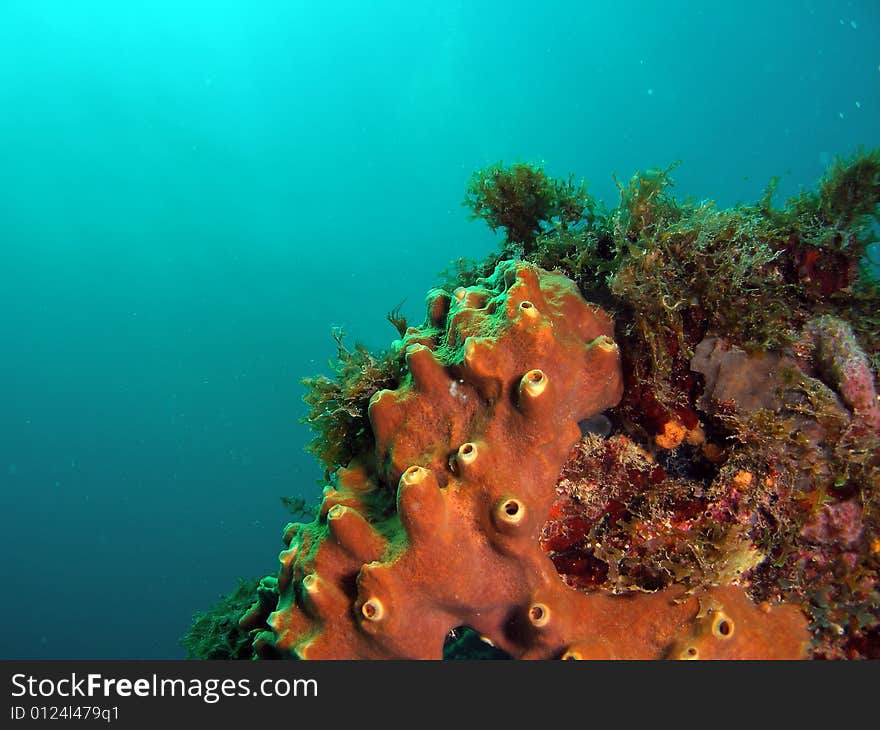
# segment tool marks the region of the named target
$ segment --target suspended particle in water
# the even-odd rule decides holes
[[[861,108],[861,104],[860,101],[856,101],[855,104],[856,108],[859,109]]]
[[[850,22],[850,26],[854,29],[857,29],[857,24],[855,20],[851,20]]]
[[[649,96],[653,95],[654,91],[653,88],[649,88],[648,90],[647,88],[647,93]]]
[[[844,119],[845,117],[844,113],[842,111],[838,113],[838,115],[840,119]]]

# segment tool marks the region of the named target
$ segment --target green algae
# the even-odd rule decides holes
[[[315,435],[306,448],[324,464],[328,473],[348,464],[355,454],[371,453],[373,441],[368,415],[369,400],[378,390],[397,387],[403,375],[404,367],[402,355],[393,349],[375,356],[365,347],[359,344],[350,349],[344,345],[342,330],[332,332],[337,345],[337,359],[329,363],[333,376],[319,375],[302,379],[306,392],[303,399],[309,405],[309,414],[303,421],[311,427]]]
[[[525,253],[530,252],[538,235],[551,228],[566,230],[590,218],[593,214],[595,203],[587,193],[585,182],[575,182],[574,177],[559,179],[548,177],[539,166],[523,163],[505,166],[501,162],[480,170],[476,171],[468,182],[464,205],[472,211],[472,218],[482,218],[493,232],[502,227],[505,231],[507,245],[512,248],[518,246]]]
[[[247,580],[239,578],[238,586],[208,610],[195,613],[189,630],[180,643],[187,651],[187,659],[208,660],[249,659],[253,656],[250,634],[239,627],[238,622],[254,601],[260,581],[259,579]]]

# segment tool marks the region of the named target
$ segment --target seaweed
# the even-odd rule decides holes
[[[614,218],[615,231],[617,238],[636,243],[650,238],[659,227],[679,220],[684,212],[675,198],[667,193],[667,188],[672,186],[673,181],[669,173],[681,163],[676,162],[663,169],[651,169],[634,174],[627,185],[623,186],[617,181],[617,186],[621,194],[621,200]]]
[[[259,579],[246,580],[239,577],[237,587],[208,610],[196,612],[189,630],[179,643],[187,650],[187,659],[208,660],[251,659],[253,654],[250,634],[239,627],[238,621],[250,607],[254,600],[260,583]]]
[[[517,163],[507,167],[500,163],[476,171],[468,182],[464,205],[472,211],[472,218],[482,218],[492,230],[505,229],[506,239],[505,246],[509,249],[517,248],[526,254],[532,251],[537,235],[553,228],[563,231],[582,223],[590,223],[596,204],[586,191],[586,182],[577,183],[572,176],[564,180],[547,177],[540,166],[524,163]]]
[[[849,158],[837,159],[820,181],[818,195],[808,196],[810,204],[818,209],[825,223],[841,229],[857,225],[862,226],[864,217],[877,219],[880,200],[880,148],[868,151],[861,149]]]
[[[439,273],[440,286],[447,291],[453,291],[459,287],[471,285],[480,279],[489,276],[503,256],[501,252],[495,252],[488,255],[481,261],[463,257],[456,258],[450,262],[449,266]]]
[[[406,317],[401,314],[400,310],[406,299],[404,299],[390,311],[386,314],[386,318],[389,322],[397,331],[400,337],[404,336],[408,327],[408,323]]]
[[[282,496],[280,499],[290,514],[295,518],[306,519],[311,518],[313,514],[317,511],[312,505],[311,507],[304,498],[296,496]]]
[[[302,382],[306,389],[303,399],[309,406],[309,415],[302,420],[311,427],[315,436],[305,448],[324,464],[328,473],[348,464],[354,455],[372,453],[373,436],[368,417],[369,400],[378,390],[397,387],[404,372],[403,354],[394,347],[376,356],[360,343],[351,350],[344,345],[344,333],[341,328],[333,328],[332,334],[337,346],[337,359],[329,363],[334,377],[322,375],[304,378]]]

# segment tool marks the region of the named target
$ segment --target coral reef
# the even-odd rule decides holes
[[[481,262],[459,260],[443,288],[430,292],[426,324],[410,328],[394,311],[388,316],[402,337],[380,356],[341,346],[333,378],[307,379],[314,452],[327,466],[327,485],[315,520],[286,527],[278,574],[263,579],[239,623],[260,657],[352,658],[469,656],[529,658],[880,658],[880,415],[875,379],[880,355],[880,294],[867,262],[880,200],[880,149],[837,160],[816,188],[775,208],[772,182],[759,202],[719,211],[711,202],[681,202],[670,195],[672,167],[639,173],[620,186],[621,204],[607,212],[574,179],[554,180],[532,165],[492,166],[472,177],[465,203],[472,213],[506,234],[499,251]]]
[[[584,437],[562,469],[553,510],[541,540],[567,584],[614,592],[740,583],[754,600],[781,600],[801,607],[810,622],[810,656],[825,658],[880,657],[880,506],[880,423],[875,383],[880,331],[880,296],[863,263],[880,199],[880,154],[874,150],[834,164],[815,193],[802,194],[780,211],[769,206],[770,191],[758,205],[717,212],[710,204],[682,205],[668,195],[669,170],[636,176],[622,191],[621,206],[602,222],[594,219],[580,236],[593,247],[555,236],[531,259],[560,268],[617,314],[626,386],[621,404],[611,412],[612,434],[607,440]]]
[[[622,598],[582,593],[565,585],[537,540],[552,503],[558,472],[580,434],[577,423],[618,403],[622,391],[620,360],[609,316],[585,302],[570,280],[522,262],[501,262],[492,276],[471,287],[431,293],[425,326],[409,329],[400,344],[407,372],[399,388],[378,390],[368,406],[376,447],[341,470],[326,494],[316,521],[287,527],[277,582],[277,605],[260,604],[241,622],[247,630],[266,625],[254,642],[259,655],[319,658],[440,658],[445,636],[457,626],[468,626],[513,657],[621,658],[662,657],[674,653],[732,656],[799,657],[806,640],[805,621],[795,609],[753,605],[739,587],[708,588],[686,597],[679,588]],[[703,625],[723,618],[730,633],[707,633]]]

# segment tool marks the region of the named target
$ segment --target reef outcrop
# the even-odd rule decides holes
[[[260,599],[240,622],[245,630],[257,630],[254,647],[259,655],[307,658],[441,658],[445,636],[457,626],[468,626],[493,645],[520,658],[686,658],[709,657],[795,658],[803,655],[807,639],[805,619],[796,608],[753,604],[739,586],[710,587],[687,594],[681,586],[624,596],[583,592],[564,583],[539,539],[556,496],[556,478],[581,434],[578,423],[619,403],[623,389],[620,356],[610,316],[585,301],[572,280],[525,262],[504,261],[474,286],[430,293],[426,324],[408,329],[400,344],[407,366],[398,388],[378,390],[371,398],[368,411],[376,447],[338,471],[314,521],[286,527],[278,575],[263,580]]]
[[[339,353],[331,375],[305,378],[308,421],[316,437],[306,448],[325,465],[326,488],[313,520],[286,526],[278,572],[261,580],[246,611],[242,589],[196,620],[184,643],[195,657],[418,658],[880,658],[880,402],[876,380],[880,361],[880,148],[835,161],[816,186],[775,207],[772,181],[759,201],[720,210],[710,201],[679,201],[671,194],[673,166],[639,172],[620,185],[620,203],[611,211],[590,197],[583,182],[551,179],[531,164],[494,165],[472,176],[464,204],[503,238],[500,249],[482,261],[457,260],[442,287],[429,292],[426,323],[410,328],[397,308],[387,315],[400,337],[382,354],[344,346],[341,330],[334,331]]]

